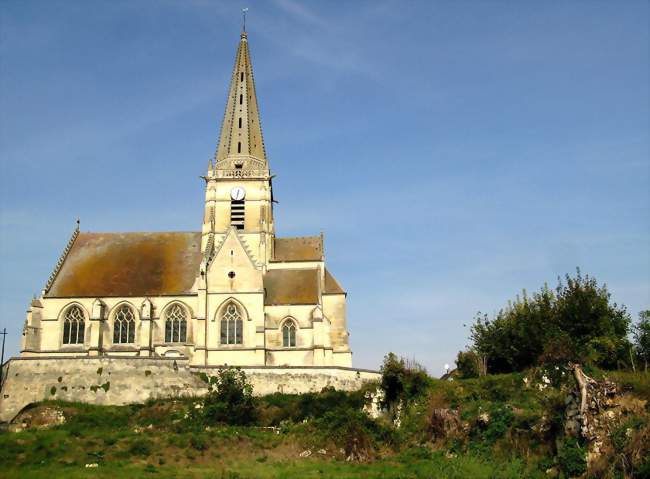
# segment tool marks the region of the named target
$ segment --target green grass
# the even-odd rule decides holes
[[[540,472],[527,470],[522,463],[515,461],[505,464],[490,462],[484,459],[467,456],[447,458],[440,454],[435,454],[428,458],[404,460],[400,457],[380,460],[370,463],[351,463],[322,459],[293,459],[274,461],[268,460],[263,462],[246,460],[238,461],[229,461],[187,466],[180,468],[173,465],[159,466],[121,462],[102,464],[98,468],[88,469],[82,464],[65,465],[51,464],[4,469],[1,477],[21,479],[38,478],[50,479],[63,478],[122,478],[141,477],[164,478],[226,478],[230,479],[301,478],[348,478],[389,479],[426,478],[455,479],[476,478],[505,479],[525,477],[533,478],[545,476]]]

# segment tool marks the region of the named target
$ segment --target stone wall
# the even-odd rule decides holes
[[[206,386],[197,373],[215,374],[219,367],[190,367],[187,360],[140,357],[34,357],[30,358],[12,358],[3,367],[5,379],[0,392],[0,422],[11,421],[26,406],[35,402],[54,399],[105,405],[119,405],[144,402],[149,399],[204,395],[207,391]],[[316,392],[327,386],[342,390],[356,390],[366,381],[379,379],[377,372],[340,367],[297,367],[243,367],[253,386],[256,396],[276,392],[293,393]]]

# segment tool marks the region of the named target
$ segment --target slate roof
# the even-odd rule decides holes
[[[190,293],[198,272],[201,259],[201,232],[139,232],[137,233],[79,233],[65,259],[52,284],[46,292],[45,297],[76,297],[149,296],[183,294]]]
[[[278,262],[303,261],[319,261],[323,260],[323,245],[321,236],[311,236],[309,237],[275,238],[274,243],[274,254],[273,261]]]
[[[265,305],[282,305],[319,304],[319,269],[274,269],[268,270],[264,277],[265,301]]]

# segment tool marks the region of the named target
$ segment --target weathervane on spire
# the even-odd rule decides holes
[[[242,30],[245,34],[246,30],[246,12],[248,12],[249,8],[247,7],[242,9]]]

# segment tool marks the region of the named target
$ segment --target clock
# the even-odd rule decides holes
[[[232,188],[231,193],[230,192],[232,201],[233,200],[240,201],[244,199],[246,193],[244,188],[239,186]]]

